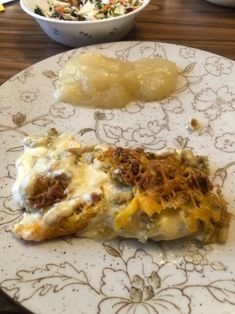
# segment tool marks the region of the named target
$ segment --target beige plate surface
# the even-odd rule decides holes
[[[136,241],[120,240],[104,243],[78,238],[68,238],[37,244],[25,243],[14,238],[9,230],[13,222],[17,220],[21,214],[11,198],[11,187],[15,178],[15,160],[22,152],[22,140],[28,133],[44,133],[48,128],[55,127],[60,131],[70,132],[85,143],[105,142],[125,146],[141,146],[154,151],[170,147],[174,148],[191,147],[199,154],[209,155],[212,181],[222,189],[231,209],[235,209],[235,70],[235,62],[225,58],[202,51],[186,47],[152,42],[122,42],[94,46],[70,51],[45,60],[25,70],[9,80],[0,89],[0,156],[1,160],[0,181],[0,230],[1,248],[0,271],[0,287],[10,296],[34,313],[94,313],[111,314],[180,313],[184,314],[193,313],[235,313],[235,230],[234,220],[232,222],[228,242],[224,245],[210,245],[202,246],[182,240],[168,243],[154,243],[140,244]],[[53,95],[59,69],[75,54],[83,53],[89,50],[98,50],[107,55],[118,58],[133,60],[145,57],[160,56],[174,61],[178,64],[180,71],[179,85],[176,93],[166,100],[149,104],[141,103],[132,104],[121,110],[102,110],[76,108],[68,104],[55,102]],[[201,128],[197,132],[191,133],[186,129],[189,117],[196,117],[201,124]]]

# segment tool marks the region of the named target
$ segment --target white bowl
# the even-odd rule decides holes
[[[68,46],[75,47],[85,46],[87,45],[99,43],[116,41],[121,39],[130,31],[134,24],[136,17],[148,4],[151,0],[143,0],[143,4],[137,9],[122,16],[107,19],[91,21],[67,21],[44,17],[34,13],[35,6],[48,7],[47,0],[20,0],[20,5],[24,11],[35,19],[47,35],[55,41]]]
[[[215,4],[224,6],[235,7],[235,0],[206,0],[209,2]]]

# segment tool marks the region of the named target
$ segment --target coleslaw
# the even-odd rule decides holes
[[[40,6],[36,6],[34,11],[35,13],[43,16],[60,20],[74,21],[78,21],[97,20],[111,18],[124,15],[138,8],[142,5],[142,0],[59,0],[48,0],[48,9],[41,8]]]

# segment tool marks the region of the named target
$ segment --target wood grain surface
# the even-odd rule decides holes
[[[126,36],[124,40],[146,40],[176,43],[206,50],[235,60],[235,9],[222,7],[213,5],[203,0],[152,0],[149,5],[137,19],[136,24],[130,33]],[[25,14],[21,9],[18,0],[6,5],[5,12],[0,13],[0,85],[20,71],[37,62],[53,55],[71,49],[54,42],[48,37],[44,33],[33,19]],[[24,313],[24,311],[17,307],[5,296],[0,291],[0,313]]]

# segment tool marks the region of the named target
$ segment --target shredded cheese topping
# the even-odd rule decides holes
[[[17,161],[17,177],[13,189],[13,197],[26,212],[20,222],[13,227],[13,231],[17,236],[27,240],[39,241],[63,235],[77,233],[81,236],[99,239],[111,239],[117,236],[136,238],[143,242],[148,239],[161,240],[170,240],[190,235],[206,243],[226,241],[230,218],[225,201],[220,191],[213,191],[213,187],[209,179],[207,158],[193,155],[192,151],[171,152],[160,155],[150,153],[138,148],[132,149],[117,147],[107,147],[100,145],[88,147],[83,147],[71,136],[59,133],[53,129],[44,137],[29,137],[24,141],[25,150],[22,156]]]

